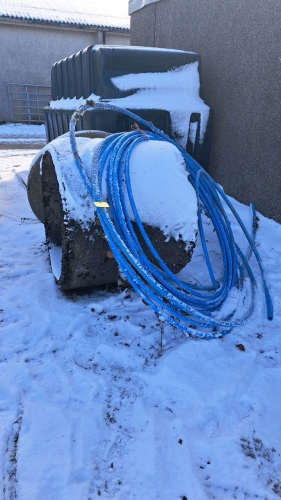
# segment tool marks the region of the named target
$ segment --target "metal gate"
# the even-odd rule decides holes
[[[40,124],[44,122],[43,108],[48,105],[51,99],[51,87],[41,85],[27,84],[7,83],[7,86],[9,102],[10,116],[11,122],[18,122],[32,124]]]

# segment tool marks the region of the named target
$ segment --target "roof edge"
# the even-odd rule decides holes
[[[118,33],[123,34],[130,34],[130,28],[120,27],[116,27],[104,24],[86,24],[72,23],[60,21],[54,21],[34,19],[29,19],[22,17],[10,16],[6,16],[0,15],[0,23],[7,24],[15,24],[24,26],[31,25],[39,27],[43,27],[66,29],[89,31],[106,31]]]
[[[161,0],[130,0],[129,3],[129,15],[139,10],[152,3],[154,3],[159,1]]]

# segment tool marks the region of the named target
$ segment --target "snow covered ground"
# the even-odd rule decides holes
[[[38,148],[42,147],[42,145],[46,143],[46,136],[45,129],[44,125],[33,125],[13,123],[8,123],[0,126],[0,147],[2,148],[7,146],[20,145],[31,146],[38,145]]]
[[[100,291],[89,295],[63,294],[54,282],[45,242],[43,225],[36,220],[28,204],[24,182],[35,150],[0,150],[0,273],[1,277],[0,326],[0,464],[0,497],[4,500],[92,500],[100,498],[122,500],[223,500],[274,499],[281,498],[281,262],[281,226],[261,216],[256,241],[266,269],[274,304],[274,321],[266,321],[263,298],[259,295],[255,316],[247,325],[236,329],[222,339],[207,341],[188,338],[164,324],[161,350],[161,327],[154,314],[132,290],[119,293]],[[249,208],[234,202],[243,219],[249,221]]]

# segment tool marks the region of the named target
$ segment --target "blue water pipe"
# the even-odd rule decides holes
[[[70,121],[70,142],[76,166],[94,203],[102,201],[102,180],[105,174],[106,179],[108,208],[95,207],[106,237],[121,272],[132,286],[163,321],[166,321],[186,334],[202,338],[214,338],[228,333],[232,328],[246,323],[251,317],[254,309],[257,284],[248,260],[253,254],[258,264],[264,291],[268,320],[273,319],[273,308],[262,262],[255,245],[256,214],[252,204],[253,227],[252,236],[247,230],[242,220],[221,188],[199,164],[176,143],[153,125],[128,110],[103,102],[86,101],[73,115]],[[174,145],[180,152],[185,162],[190,181],[194,188],[197,196],[199,233],[211,284],[203,285],[185,282],[171,272],[154,248],[147,235],[136,208],[130,181],[130,159],[132,151],[139,142],[148,141],[165,141]],[[75,130],[77,120],[87,111],[112,110],[127,115],[146,128],[145,133],[138,129],[130,132],[113,134],[104,139],[99,148],[98,155],[93,157],[91,181],[87,176],[77,149]],[[211,220],[219,241],[223,263],[223,274],[219,282],[215,278],[208,252],[203,226],[202,211],[206,213]],[[234,311],[221,320],[215,317],[227,299],[231,290],[235,287],[242,290],[246,282],[250,282],[251,299],[248,306],[241,313],[239,319],[233,319],[238,311]],[[222,200],[228,206],[241,228],[249,244],[246,257],[235,241],[230,222],[224,210]],[[144,241],[158,265],[152,264],[145,254],[136,235],[126,206],[122,178],[125,174],[126,189],[134,218]]]

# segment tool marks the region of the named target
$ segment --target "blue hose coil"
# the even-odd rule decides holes
[[[102,179],[105,171],[107,182],[107,199],[110,209],[110,215],[108,209],[95,207],[106,237],[120,270],[134,289],[139,293],[145,303],[151,307],[159,317],[189,335],[209,339],[221,336],[229,332],[232,328],[246,323],[251,317],[254,309],[257,284],[248,261],[253,253],[259,267],[264,291],[268,320],[273,319],[273,308],[262,262],[254,241],[256,224],[254,206],[251,205],[253,220],[253,233],[251,237],[243,222],[223,191],[202,167],[175,142],[154,126],[128,110],[102,102],[87,101],[85,105],[80,106],[70,119],[70,142],[76,166],[88,191],[94,202],[102,201]],[[185,162],[190,181],[196,191],[198,206],[198,221],[200,237],[211,284],[206,286],[182,281],[170,271],[152,245],[146,233],[136,208],[131,187],[129,167],[132,150],[138,143],[148,140],[170,142],[179,150]],[[99,148],[98,158],[93,159],[91,182],[87,177],[77,150],[75,131],[76,122],[86,111],[105,110],[109,109],[123,113],[145,126],[148,131],[135,130],[128,133],[116,133],[104,139]],[[251,299],[250,303],[239,319],[233,319],[234,311],[223,319],[218,320],[215,313],[220,310],[227,298],[230,291],[234,286],[241,290],[247,275],[251,285]],[[202,219],[201,211],[205,211],[211,220],[219,241],[223,263],[223,275],[219,283],[215,278],[207,248]],[[249,244],[249,249],[245,257],[234,239],[230,223],[223,207],[221,199],[226,203],[240,226]],[[127,192],[134,217],[143,239],[158,265],[153,265],[145,254],[134,231],[125,202],[122,178],[124,174]]]

